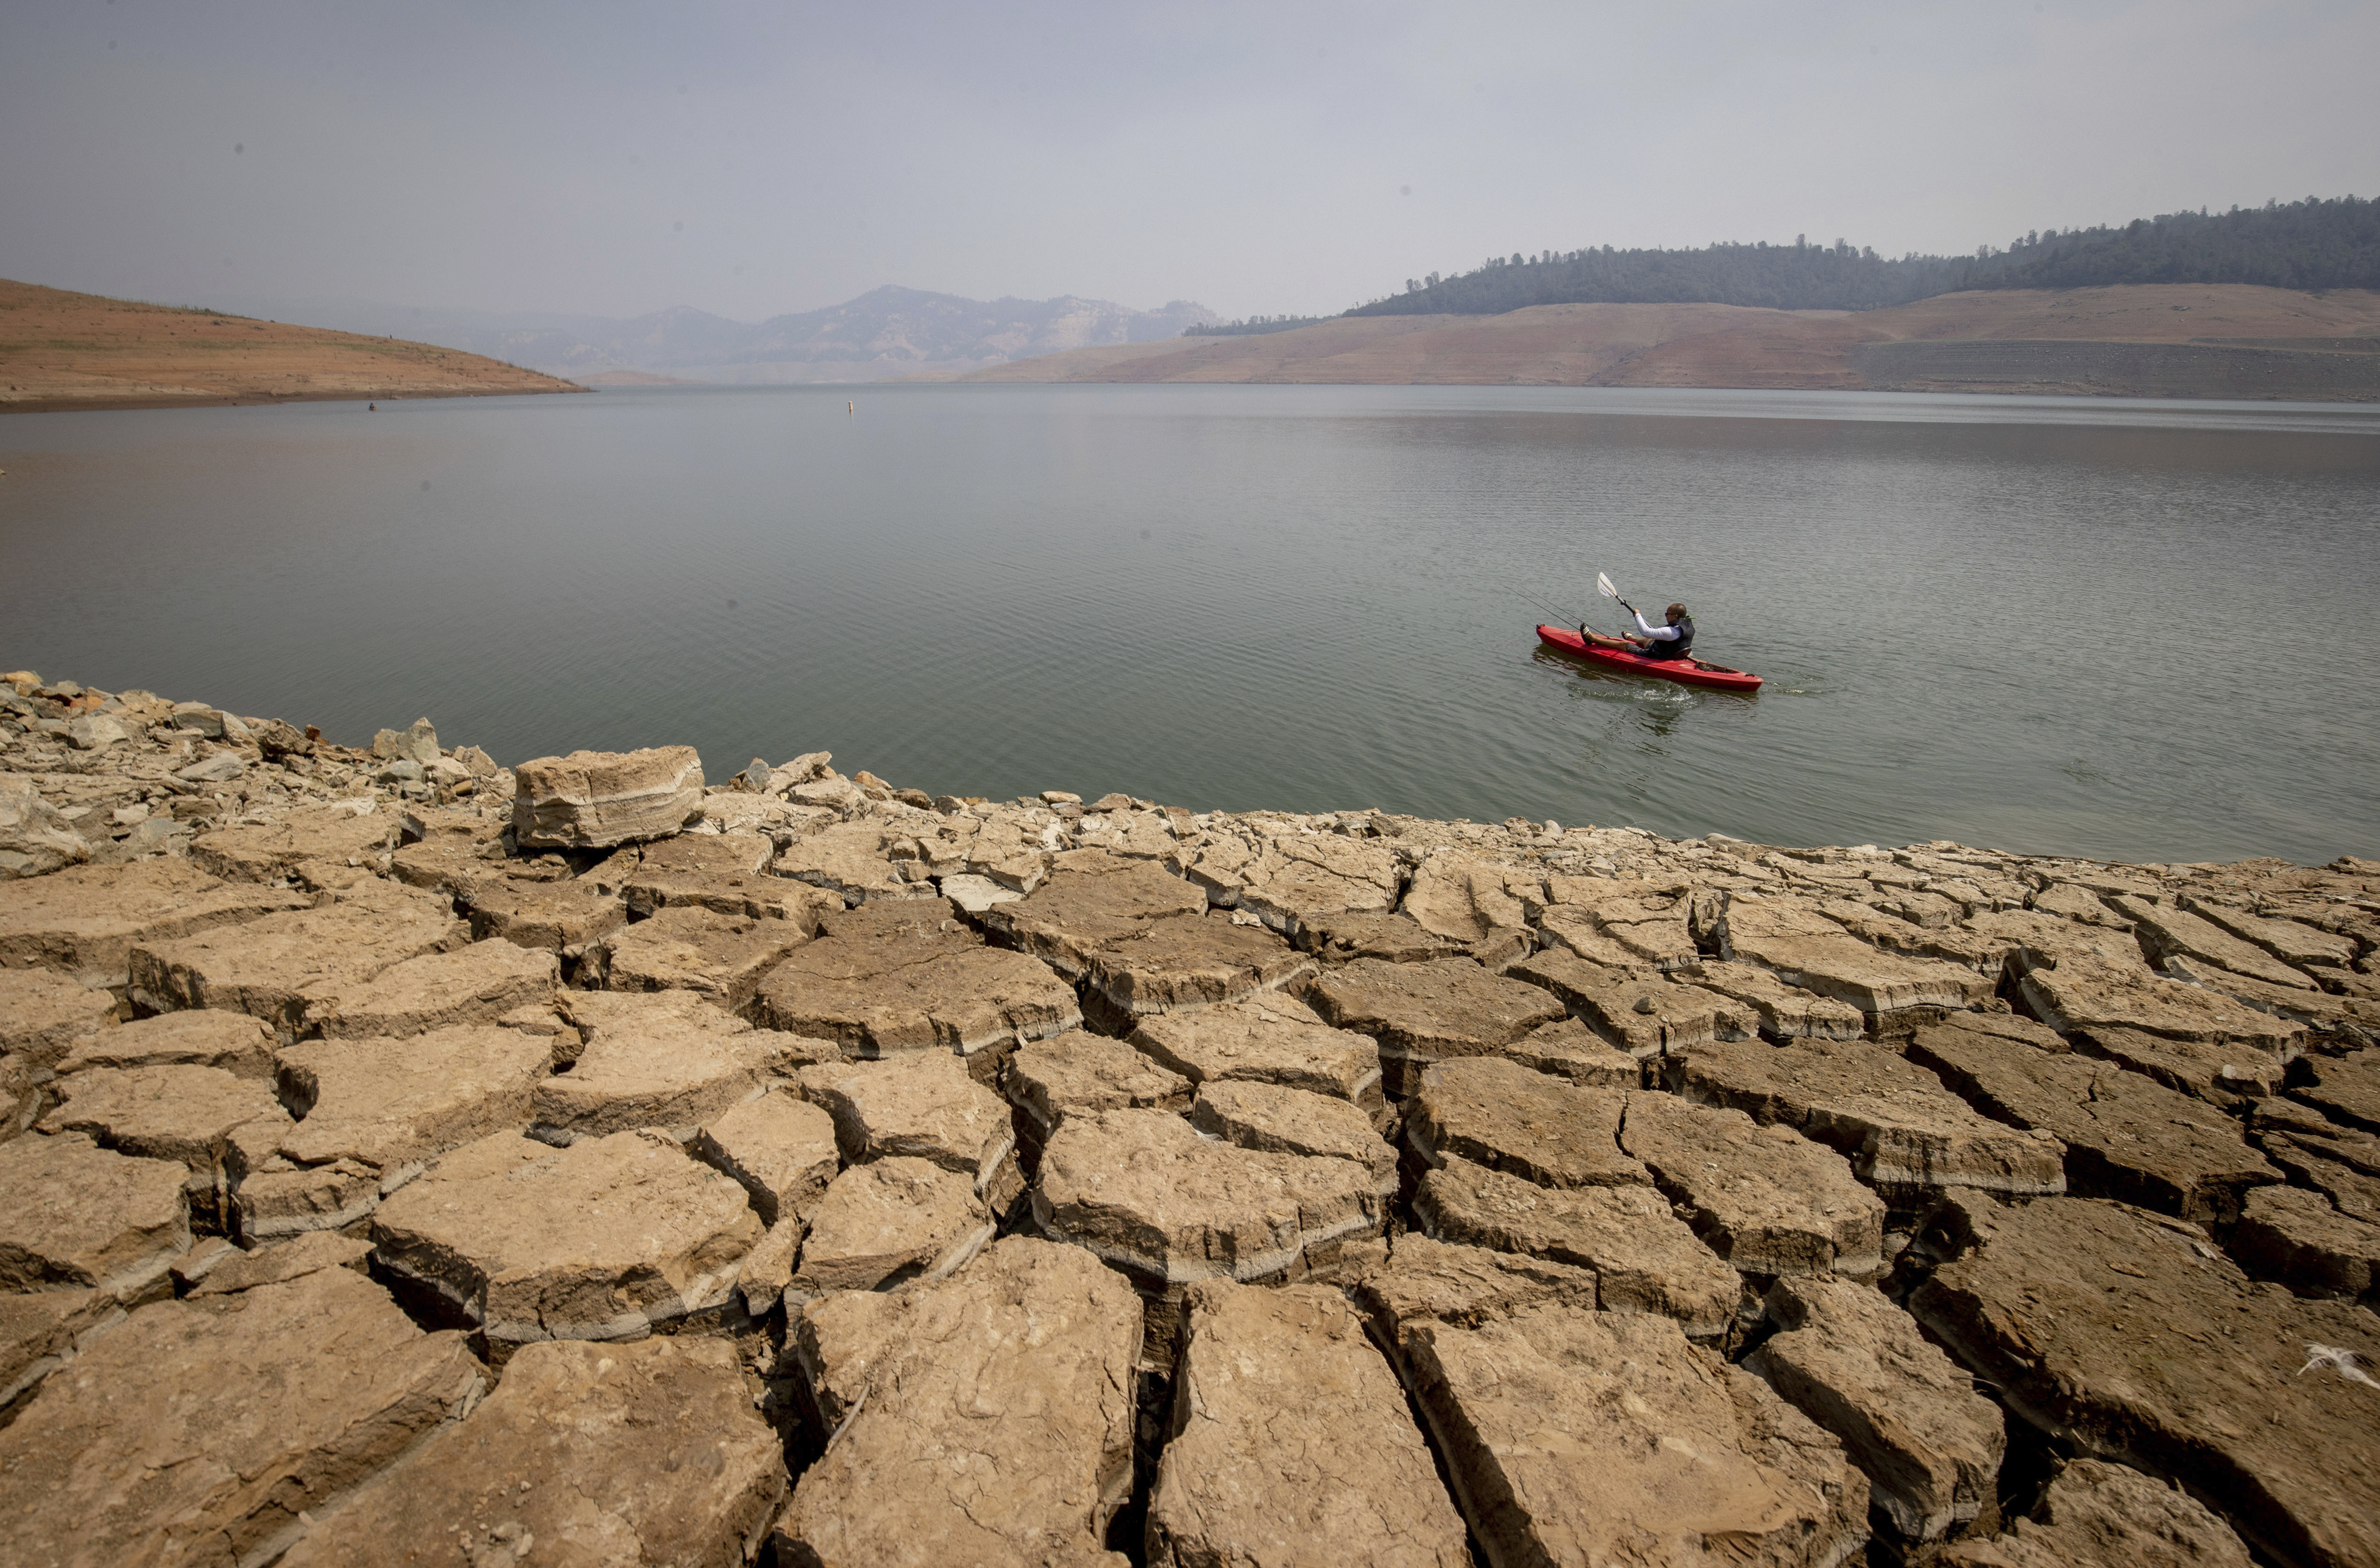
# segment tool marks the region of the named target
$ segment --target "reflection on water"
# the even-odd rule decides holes
[[[2380,409],[1617,389],[917,387],[846,389],[653,390],[561,398],[71,415],[0,419],[0,662],[314,722],[349,742],[420,715],[509,760],[573,747],[691,742],[715,773],[809,749],[933,791],[1123,790],[1202,808],[1384,806],[1440,816],[1560,818],[1795,843],[1956,839],[2143,859],[2379,853],[2380,635],[2367,597],[2380,575]],[[1757,699],[1602,672],[1536,650],[1535,622],[1597,620],[1598,569],[1642,604],[1689,603],[1705,656],[1765,676]]]

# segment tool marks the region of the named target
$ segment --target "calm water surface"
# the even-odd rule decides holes
[[[7,416],[0,437],[0,664],[318,724],[349,743],[419,715],[507,761],[574,748],[692,742],[714,777],[809,749],[932,792],[1125,791],[1199,808],[1379,806],[1436,816],[1554,818],[1796,844],[1937,838],[2140,860],[2380,854],[2380,409],[1839,394],[1543,389],[1000,387],[633,391],[591,396]],[[1690,603],[1704,655],[1767,676],[1756,699],[1597,674],[1536,649],[1536,621],[1617,622],[1592,587],[1602,569],[1641,607]]]

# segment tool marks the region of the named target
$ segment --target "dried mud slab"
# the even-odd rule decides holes
[[[1163,1452],[1148,1513],[1147,1561],[1171,1568],[1235,1562],[1279,1563],[1331,1561],[1405,1568],[1471,1568],[1464,1526],[1447,1494],[1394,1376],[1337,1288],[1301,1285],[1269,1290],[1208,1280],[1189,1288],[1189,1335],[1177,1369],[1172,1436]]]
[[[289,878],[301,863],[324,862],[384,872],[400,838],[400,823],[396,815],[371,811],[359,814],[343,805],[292,810],[279,821],[230,827],[196,836],[189,848],[190,863],[199,871],[231,882],[274,883]]]
[[[2220,1508],[2242,1537],[2279,1562],[2338,1568],[2380,1561],[2380,1455],[2370,1441],[2374,1390],[2310,1357],[2313,1345],[2350,1352],[2365,1367],[2380,1361],[2380,1319],[2349,1304],[2304,1301],[2252,1282],[2195,1229],[2117,1204],[2081,1199],[2043,1199],[2015,1209],[1983,1199],[1954,1200],[1969,1247],[1912,1295],[1910,1310],[1966,1365],[1995,1382],[2010,1409],[2093,1455],[2121,1458],[2177,1479]]]
[[[1378,1044],[1388,1094],[1402,1099],[1424,1067],[1447,1057],[1497,1055],[1545,1025],[1567,1017],[1564,1006],[1537,986],[1495,975],[1465,958],[1402,965],[1362,959],[1323,973],[1309,985],[1304,997],[1327,1024],[1370,1036]]]
[[[2119,1026],[2099,1026],[2077,1031],[2070,1043],[2078,1053],[2109,1061],[2174,1090],[2231,1111],[2251,1100],[2267,1097],[2278,1092],[2288,1066],[2279,1055],[2240,1043],[2222,1045],[2181,1040]]]
[[[1436,935],[1404,914],[1369,913],[1318,916],[1302,923],[1295,940],[1300,948],[1314,955],[1323,964],[1335,966],[1364,958],[1402,964],[1467,956],[1470,945]]]
[[[2216,1045],[2243,1043],[2269,1052],[2294,1055],[2306,1031],[2303,1024],[2270,1016],[2239,1001],[2195,985],[2111,964],[2068,958],[2054,968],[2028,968],[2019,984],[2028,1010],[2061,1034],[2108,1026],[2135,1028],[2146,1032]]]
[[[508,876],[483,879],[463,897],[474,942],[500,939],[518,947],[560,951],[580,948],[625,924],[629,913],[623,899],[588,882]]]
[[[1719,1043],[1671,1059],[1666,1071],[1671,1089],[1691,1103],[1742,1111],[1757,1121],[1786,1126],[1851,1159],[1853,1174],[1898,1208],[1915,1208],[1948,1188],[1968,1187],[2022,1197],[2064,1192],[2063,1145],[2047,1133],[2018,1129],[1985,1117],[1944,1087],[1940,1080],[1882,1043],[1819,1039],[1777,1047],[1756,1043]]]
[[[310,909],[312,897],[294,889],[225,882],[167,856],[120,867],[75,867],[40,877],[0,881],[0,968],[45,968],[74,977],[91,988],[121,987],[128,983],[130,951],[138,945],[166,942],[279,913]]]
[[[530,1112],[538,1138],[559,1144],[646,1127],[689,1138],[697,1126],[760,1093],[774,1061],[771,1043],[783,1037],[749,1029],[739,1020],[708,1007],[667,1011],[653,1009],[598,1028],[581,1049],[572,1070],[537,1083]]]
[[[192,1216],[208,1229],[225,1229],[225,1196],[243,1164],[232,1149],[236,1135],[270,1148],[293,1125],[267,1082],[205,1067],[170,1066],[126,1069],[96,1068],[59,1080],[53,1088],[58,1103],[41,1118],[42,1133],[74,1132],[85,1135],[103,1148],[134,1157],[176,1161],[186,1166]]]
[[[2308,1086],[2292,1091],[2292,1097],[2316,1107],[2336,1121],[2371,1132],[2380,1133],[2380,1049],[2369,1049],[2336,1058],[2315,1057],[2306,1062],[2313,1082]]]
[[[2296,1188],[2268,1187],[2251,1190],[2228,1247],[2232,1256],[2254,1277],[2278,1281],[2301,1297],[2357,1299],[2371,1295],[2380,1279],[2380,1225],[2340,1212],[2325,1194]]]
[[[1080,1249],[1012,1236],[987,1250],[953,1277],[890,1294],[848,1291],[805,1311],[790,1348],[835,1440],[802,1477],[774,1534],[779,1560],[826,1568],[939,1568],[944,1564],[1087,1564],[1101,1561],[1100,1538],[1131,1489],[1135,1372],[1141,1342],[1141,1304],[1126,1282]]]
[[[430,954],[394,965],[370,981],[316,1004],[309,1017],[310,1027],[326,1038],[396,1038],[456,1026],[494,1022],[518,1008],[552,1001],[559,985],[559,965],[552,953],[529,950],[504,941],[478,941],[454,951]]]
[[[376,1285],[335,1268],[274,1286],[206,1299],[157,1302],[97,1338],[0,1434],[0,1482],[11,1497],[10,1552],[24,1562],[221,1562],[268,1561],[304,1528],[301,1510],[334,1502],[438,1426],[468,1410],[486,1379],[458,1333],[423,1333]]]
[[[1915,1321],[1873,1287],[1829,1280],[1785,1279],[1770,1287],[1766,1310],[1780,1331],[1744,1358],[1743,1367],[1760,1376],[1787,1401],[1842,1441],[1849,1456],[1871,1483],[1871,1500],[1905,1540],[1933,1540],[1973,1520],[1993,1501],[2007,1439],[2000,1410],[1974,1390],[1973,1381],[1921,1333]]]
[[[42,970],[0,968],[0,1054],[17,1055],[38,1067],[50,1067],[70,1053],[85,1038],[111,1029],[115,1022],[115,999],[105,991],[90,989],[77,981]]]
[[[2122,1465],[2083,1458],[2069,1464],[2051,1483],[2031,1515],[2015,1521],[2008,1533],[1986,1540],[1963,1541],[1948,1546],[1940,1560],[1949,1568],[2063,1568],[2084,1562],[2112,1568],[2248,1568],[2252,1561],[2245,1545],[2217,1515],[2177,1488]]]
[[[1024,1118],[1016,1125],[1037,1152],[1067,1116],[1092,1111],[1130,1109],[1186,1110],[1193,1095],[1193,1080],[1125,1043],[1085,1031],[1074,1031],[1019,1049],[1009,1061],[1004,1078],[1005,1095]]]
[[[1392,1199],[1399,1186],[1395,1148],[1382,1139],[1369,1116],[1348,1101],[1275,1085],[1236,1080],[1203,1085],[1187,1116],[1192,1126],[1238,1147],[1284,1154],[1321,1156],[1351,1160],[1369,1169],[1384,1200]]]
[[[1265,927],[1236,922],[1226,912],[1177,916],[1151,923],[1143,930],[1103,946],[1090,955],[1083,981],[1122,1019],[1131,1019],[1235,1001],[1292,984],[1315,971],[1316,961]]]
[[[1425,1319],[1408,1327],[1404,1355],[1412,1387],[1475,1534],[1492,1563],[1704,1561],[1831,1568],[1867,1539],[1868,1485],[1834,1439],[1784,1403],[1755,1377],[1688,1343],[1678,1325],[1661,1317],[1590,1312],[1548,1305],[1469,1329]]]
[[[834,1177],[808,1216],[808,1229],[791,1286],[808,1296],[832,1291],[873,1291],[916,1280],[941,1279],[973,1257],[994,1236],[996,1221],[974,1188],[972,1177],[913,1156],[892,1156],[848,1168]]]
[[[751,1405],[732,1346],[710,1340],[662,1337],[629,1345],[544,1344],[526,1346],[509,1362],[501,1384],[461,1422],[438,1432],[344,1506],[319,1517],[282,1562],[288,1568],[392,1568],[431,1561],[674,1563],[690,1568],[735,1568],[755,1553],[787,1483],[781,1446]]]
[[[1973,969],[1955,963],[1887,954],[1854,936],[1804,903],[1730,895],[1720,926],[1721,957],[1770,971],[1782,983],[1844,1003],[1875,1019],[1888,1020],[1893,1014],[1973,1007],[1990,1000],[1993,983]],[[1898,1026],[1882,1021],[1875,1027],[1889,1031]]]
[[[0,1293],[0,1426],[13,1418],[18,1405],[54,1372],[73,1360],[85,1338],[122,1321],[121,1309],[112,1294],[95,1289],[65,1288]]]
[[[1691,1225],[1710,1248],[1741,1272],[1767,1275],[1872,1277],[1880,1271],[1884,1202],[1856,1180],[1844,1158],[1782,1125],[1761,1126],[1741,1112],[1700,1107],[1668,1093],[1630,1094],[1620,1137],[1621,1148],[1649,1167],[1661,1192],[1686,1210]]]
[[[185,1066],[216,1067],[239,1077],[269,1080],[274,1075],[273,1034],[261,1020],[244,1014],[211,1009],[195,1009],[159,1014],[81,1038],[55,1067],[61,1077],[93,1068]]]
[[[703,776],[699,757],[692,747],[673,746],[620,753],[574,752],[565,756],[533,759],[516,766],[513,824],[517,842],[531,848],[598,848],[673,836],[702,805]]]
[[[769,1092],[735,1105],[710,1121],[688,1145],[695,1156],[737,1180],[746,1189],[763,1223],[772,1227],[786,1220],[803,1220],[814,1210],[841,1167],[834,1122],[826,1110],[792,1093]]]
[[[2109,907],[2132,923],[2142,947],[2153,959],[2162,960],[2175,953],[2273,984],[2309,990],[2316,989],[2315,981],[2303,971],[2275,958],[2264,948],[2193,913],[2173,906],[2156,904],[2142,899],[2119,895],[2108,899]]]
[[[1489,1057],[1443,1061],[1425,1069],[1405,1111],[1405,1140],[1426,1165],[1436,1167],[1451,1155],[1550,1188],[1649,1184],[1652,1178],[1642,1164],[1621,1151],[1618,1136],[1628,1093],[1621,1090],[1584,1088],[1508,1061]]]
[[[233,1294],[284,1283],[331,1268],[345,1268],[363,1274],[371,1246],[368,1240],[319,1231],[245,1253],[235,1248],[212,1266],[184,1293],[190,1298]]]
[[[94,1287],[130,1300],[156,1285],[191,1241],[186,1187],[189,1174],[181,1162],[139,1158],[110,1152],[79,1133],[21,1138],[0,1143],[0,1191],[40,1197],[0,1209],[0,1291]]]
[[[1083,978],[1097,954],[1117,943],[1140,936],[1160,921],[1183,915],[1204,916],[1208,906],[1205,892],[1147,860],[1123,858],[1095,850],[1074,850],[1056,857],[1047,881],[1022,899],[995,905],[983,911],[986,927],[1002,935],[1013,947],[1047,962],[1069,982]]]
[[[885,1061],[806,1067],[798,1074],[804,1096],[831,1114],[844,1163],[854,1165],[890,1156],[913,1156],[970,1178],[975,1193],[996,1213],[1003,1213],[1023,1189],[1010,1108],[999,1094],[974,1080],[958,1056],[925,1051]]]
[[[579,983],[625,993],[684,989],[704,995],[728,1010],[738,1011],[753,999],[763,975],[810,939],[798,923],[780,919],[722,914],[702,906],[672,906],[648,919],[612,931],[588,947]]]
[[[1330,1026],[1307,1005],[1289,995],[1259,995],[1242,1001],[1140,1019],[1129,1041],[1156,1063],[1196,1084],[1235,1080],[1273,1084],[1343,1099],[1377,1114],[1384,1111],[1379,1049],[1370,1036]]]
[[[1512,968],[1511,976],[1545,988],[1605,1040],[1639,1060],[1712,1043],[1718,1035],[1725,1001],[1696,987],[1676,984],[1657,974],[1617,971],[1565,952],[1547,951]]]
[[[375,884],[370,890],[331,905],[280,913],[179,939],[135,946],[130,956],[131,983],[171,1007],[209,1007],[248,1013],[289,1034],[304,1031],[310,1012],[407,959],[465,947],[468,930],[453,917],[448,901],[388,884]]]
[[[1415,1231],[1394,1237],[1389,1256],[1361,1272],[1349,1294],[1366,1315],[1373,1335],[1401,1369],[1403,1324],[1427,1318],[1462,1327],[1475,1327],[1533,1307],[1552,1304],[1591,1311],[1597,1308],[1597,1280],[1593,1270],[1477,1246],[1442,1242]]]
[[[1605,1312],[1647,1312],[1675,1319],[1692,1338],[1714,1338],[1728,1333],[1743,1290],[1739,1276],[1674,1215],[1668,1201],[1648,1187],[1629,1186],[1550,1189],[1450,1156],[1442,1166],[1425,1174],[1413,1202],[1415,1220],[1432,1239],[1517,1254],[1594,1272],[1598,1308]]]
[[[1754,1011],[1762,1036],[1783,1043],[1803,1039],[1855,1040],[1865,1033],[1865,1015],[1856,1007],[1784,983],[1771,971],[1755,966],[1716,959],[1706,959],[1671,971],[1676,979],[1726,998]]]

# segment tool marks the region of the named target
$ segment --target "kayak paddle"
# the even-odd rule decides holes
[[[1600,594],[1618,602],[1625,609],[1629,609],[1632,615],[1635,614],[1633,607],[1621,595],[1607,574],[1598,572],[1597,587]]]

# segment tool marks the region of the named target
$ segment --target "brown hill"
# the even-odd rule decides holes
[[[201,310],[128,302],[0,279],[0,412],[340,399],[482,395],[583,391],[566,381],[477,356],[421,344],[249,320]]]
[[[1030,381],[1579,385],[1928,391],[2380,401],[2380,293],[2344,290],[2318,296],[2246,285],[2136,285],[2080,290],[1966,292],[1873,312],[1782,311],[1715,305],[1572,305],[1536,307],[1501,315],[1343,318],[1284,332],[1085,349],[994,367],[965,380]]]

